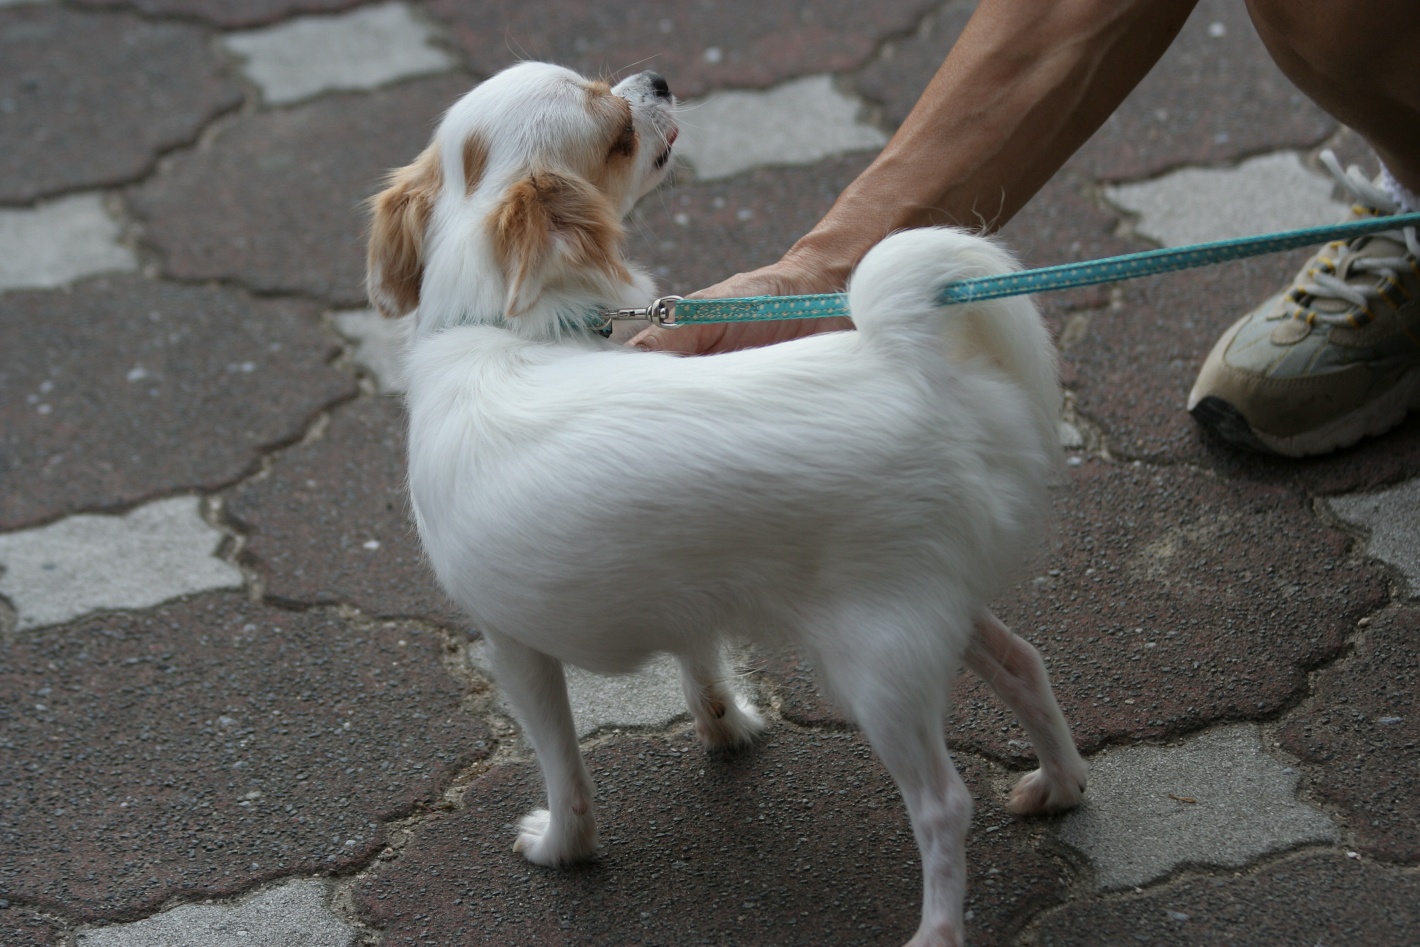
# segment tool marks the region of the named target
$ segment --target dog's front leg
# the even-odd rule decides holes
[[[597,834],[593,804],[594,788],[579,750],[561,662],[505,636],[484,632],[491,647],[495,677],[504,690],[535,753],[546,785],[549,808],[533,811],[522,820],[515,848],[533,863],[550,866],[574,862],[589,857],[596,848]]]
[[[739,693],[734,683],[732,670],[721,648],[715,647],[706,654],[698,655],[686,654],[678,655],[682,686],[698,737],[708,749],[731,749],[751,742],[766,727],[763,718],[753,704]]]

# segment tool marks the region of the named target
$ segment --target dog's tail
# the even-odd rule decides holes
[[[912,352],[932,350],[945,343],[954,362],[986,356],[1025,391],[1037,412],[1042,436],[1058,443],[1058,422],[1062,399],[1053,343],[1034,305],[1026,296],[947,306],[936,303],[937,292],[948,282],[1019,269],[1011,255],[988,239],[950,228],[922,228],[895,233],[871,250],[854,272],[848,294],[850,311],[858,329],[867,338],[877,338],[900,347],[905,359],[912,359]]]

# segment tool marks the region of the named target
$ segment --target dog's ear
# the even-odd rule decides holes
[[[612,278],[628,282],[631,278],[619,254],[622,232],[619,217],[609,200],[592,185],[580,177],[551,171],[536,171],[514,182],[490,217],[488,223],[496,256],[508,285],[504,317],[512,318],[530,309],[550,282],[560,274],[583,275],[596,270]]]
[[[367,259],[367,292],[374,307],[386,317],[399,317],[418,307],[423,271],[423,254],[427,230],[441,183],[440,150],[434,142],[411,164],[389,174],[386,189],[370,200],[372,216]]]

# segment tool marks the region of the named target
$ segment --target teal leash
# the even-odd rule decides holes
[[[936,299],[942,306],[1027,294],[1036,294],[1155,275],[1407,227],[1420,226],[1420,213],[1408,213],[1170,248],[1164,248],[1093,260],[955,281],[944,286]],[[669,328],[692,324],[848,317],[845,293],[710,299],[687,299],[675,296],[660,297],[645,309],[625,309],[605,314],[607,327],[615,319],[641,319]]]

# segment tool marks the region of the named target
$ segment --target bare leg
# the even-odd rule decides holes
[[[1420,193],[1420,5],[1411,0],[1368,0],[1364,3],[1349,3],[1332,0],[1248,0],[1248,8],[1259,34],[1281,70],[1318,105],[1365,138],[1398,181],[1413,192]]]
[[[697,735],[704,745],[710,748],[730,748],[748,743],[765,728],[763,718],[749,701],[738,693],[733,684],[733,675],[722,650],[717,648],[707,655],[678,655],[682,687],[695,724]]]
[[[1034,747],[1041,764],[1039,769],[1023,777],[1012,790],[1008,806],[1012,811],[1022,814],[1045,813],[1069,808],[1081,802],[1085,788],[1087,767],[1075,747],[1067,724],[1054,697],[1043,662],[1035,648],[1012,632],[988,611],[976,624],[974,637],[965,657],[966,666],[985,680],[1002,700],[1016,715]]]
[[[535,753],[546,784],[549,808],[536,810],[522,820],[515,849],[535,864],[554,865],[577,861],[592,855],[597,845],[597,835],[593,805],[594,787],[580,754],[561,662],[509,638],[486,632],[491,649],[495,677],[506,694]]]

